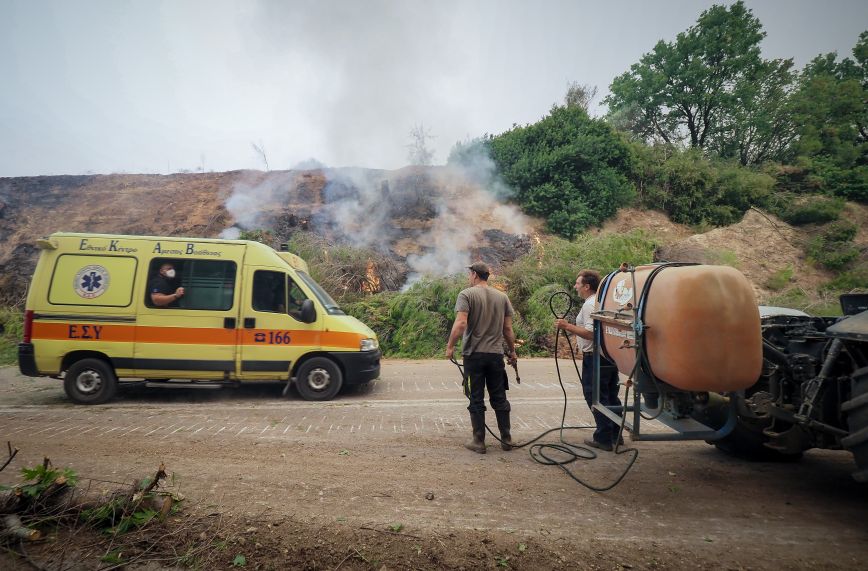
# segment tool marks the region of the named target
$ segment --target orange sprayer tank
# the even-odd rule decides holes
[[[759,313],[753,288],[744,275],[731,267],[700,265],[636,266],[634,279],[630,272],[616,272],[606,278],[600,288],[602,316],[619,311],[619,318],[632,320],[634,307],[639,311],[645,328],[644,339],[650,370],[657,379],[682,390],[718,392],[741,390],[754,384],[760,375],[762,366],[762,343]],[[615,362],[622,373],[629,374],[633,371],[637,356],[632,326],[603,321],[601,349]],[[648,282],[655,269],[659,270]]]

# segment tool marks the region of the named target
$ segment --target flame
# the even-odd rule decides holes
[[[376,293],[380,291],[381,287],[381,281],[375,270],[375,266],[372,260],[368,260],[366,271],[366,281],[363,283],[361,288],[363,292],[372,293]]]
[[[534,231],[531,236],[536,243],[538,247],[537,262],[538,269],[541,269],[543,264],[543,259],[545,254],[545,250],[538,232]]]

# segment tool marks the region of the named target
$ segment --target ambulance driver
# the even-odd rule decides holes
[[[173,284],[176,277],[176,272],[172,263],[164,263],[160,266],[159,273],[149,283],[148,289],[151,301],[156,307],[167,307],[174,303],[179,299],[184,296],[184,287],[179,287],[175,288]]]

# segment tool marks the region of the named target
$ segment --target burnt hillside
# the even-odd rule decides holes
[[[296,171],[238,171],[202,174],[53,176],[0,178],[0,305],[21,305],[38,256],[34,241],[55,231],[197,237],[237,236],[239,230],[270,229],[276,240],[285,240],[295,232],[313,232],[328,240],[373,249],[395,260],[403,275],[440,269],[444,271],[465,265],[469,259],[481,258],[496,266],[511,261],[529,250],[530,240],[524,235],[526,223],[518,211],[506,205],[460,174],[441,167],[421,168],[417,167],[391,171],[355,169],[331,169]]]

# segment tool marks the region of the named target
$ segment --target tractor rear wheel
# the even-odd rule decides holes
[[[841,410],[846,414],[850,435],[842,439],[841,444],[848,450],[853,453],[857,467],[857,471],[853,473],[853,477],[857,482],[868,483],[868,367],[864,367],[855,371],[852,376],[851,391],[851,399],[841,404]]]

